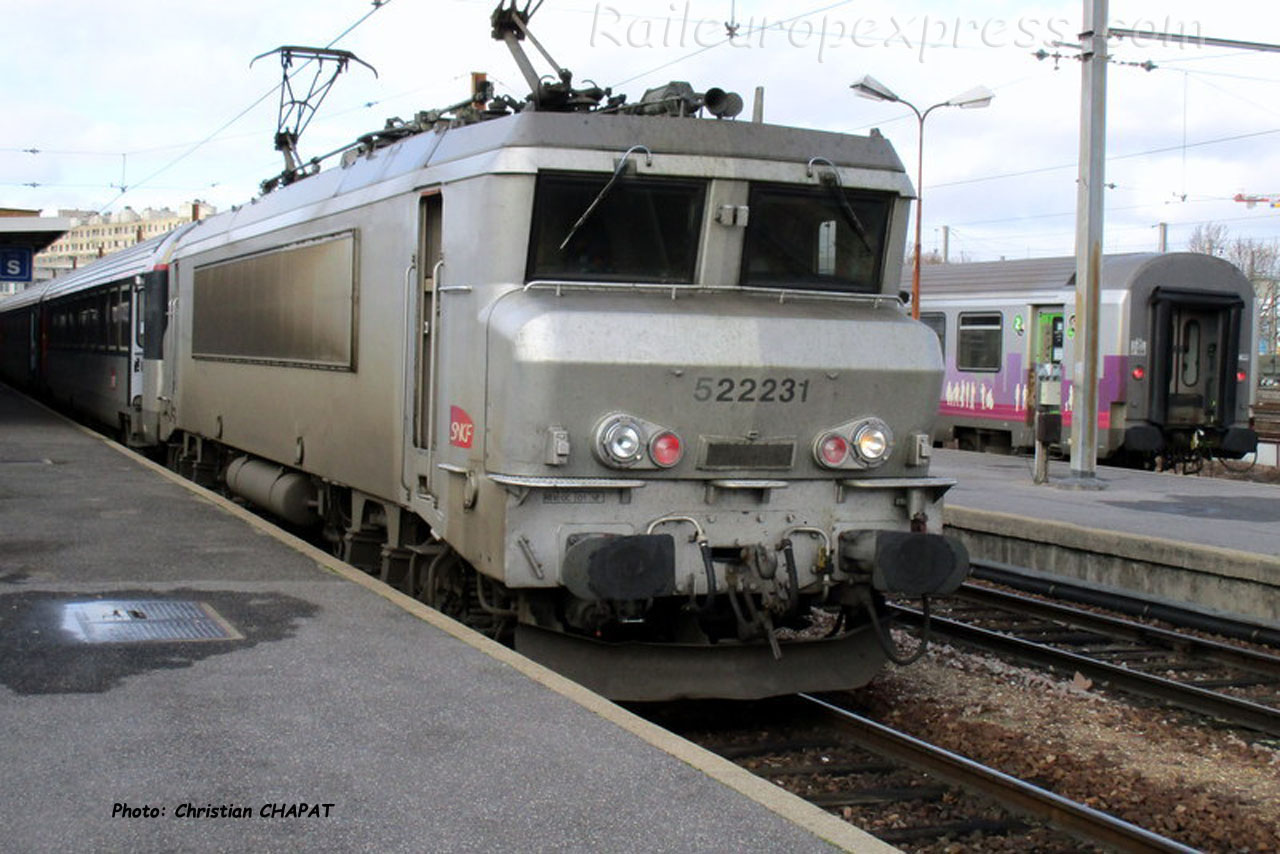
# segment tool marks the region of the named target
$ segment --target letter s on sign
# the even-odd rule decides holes
[[[475,429],[474,423],[466,412],[462,408],[455,406],[450,406],[449,444],[453,446],[464,448],[472,448]]]

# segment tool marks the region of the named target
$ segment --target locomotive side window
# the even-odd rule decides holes
[[[751,187],[749,202],[750,217],[746,231],[741,283],[748,285],[870,293],[880,292],[885,240],[892,200],[888,194],[847,190],[834,186],[826,187],[756,184]]]
[[[945,345],[946,335],[946,315],[940,312],[922,312],[919,317],[919,320],[936,334],[942,351],[945,355],[946,349]]]
[[[998,313],[969,313],[959,315],[957,346],[957,369],[964,371],[988,372],[1000,370],[1002,357],[1002,315]]]
[[[548,278],[574,280],[689,283],[694,279],[706,188],[704,181],[622,177],[609,186],[610,175],[540,172],[536,189],[526,279]]]

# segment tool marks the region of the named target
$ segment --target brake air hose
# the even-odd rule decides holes
[[[898,652],[896,644],[881,623],[875,607],[874,601],[867,601],[867,609],[873,625],[877,641],[887,658],[894,663],[903,666],[911,664],[918,660],[927,649],[930,637],[930,614],[929,597],[925,594],[922,598],[922,613],[923,617],[921,634],[915,651],[908,656],[903,656]]]

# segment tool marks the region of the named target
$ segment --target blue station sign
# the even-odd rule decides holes
[[[32,249],[25,247],[0,247],[0,281],[7,282],[30,282],[32,278]]]

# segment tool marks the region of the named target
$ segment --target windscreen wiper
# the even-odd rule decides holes
[[[635,145],[628,149],[621,158],[613,174],[609,180],[574,224],[558,248],[558,251],[563,252],[574,236],[612,189],[624,170],[631,155],[638,150],[643,150],[646,156],[646,166],[652,165],[652,153],[645,145]]]
[[[830,189],[839,206],[847,224],[857,235],[869,254],[876,255],[876,250],[872,245],[869,233],[861,222],[859,217],[850,204],[844,191],[838,171],[830,161],[821,157],[814,157],[807,163],[807,171],[812,177],[815,163],[827,166],[830,170],[827,175],[820,176],[819,180],[822,185]]]

